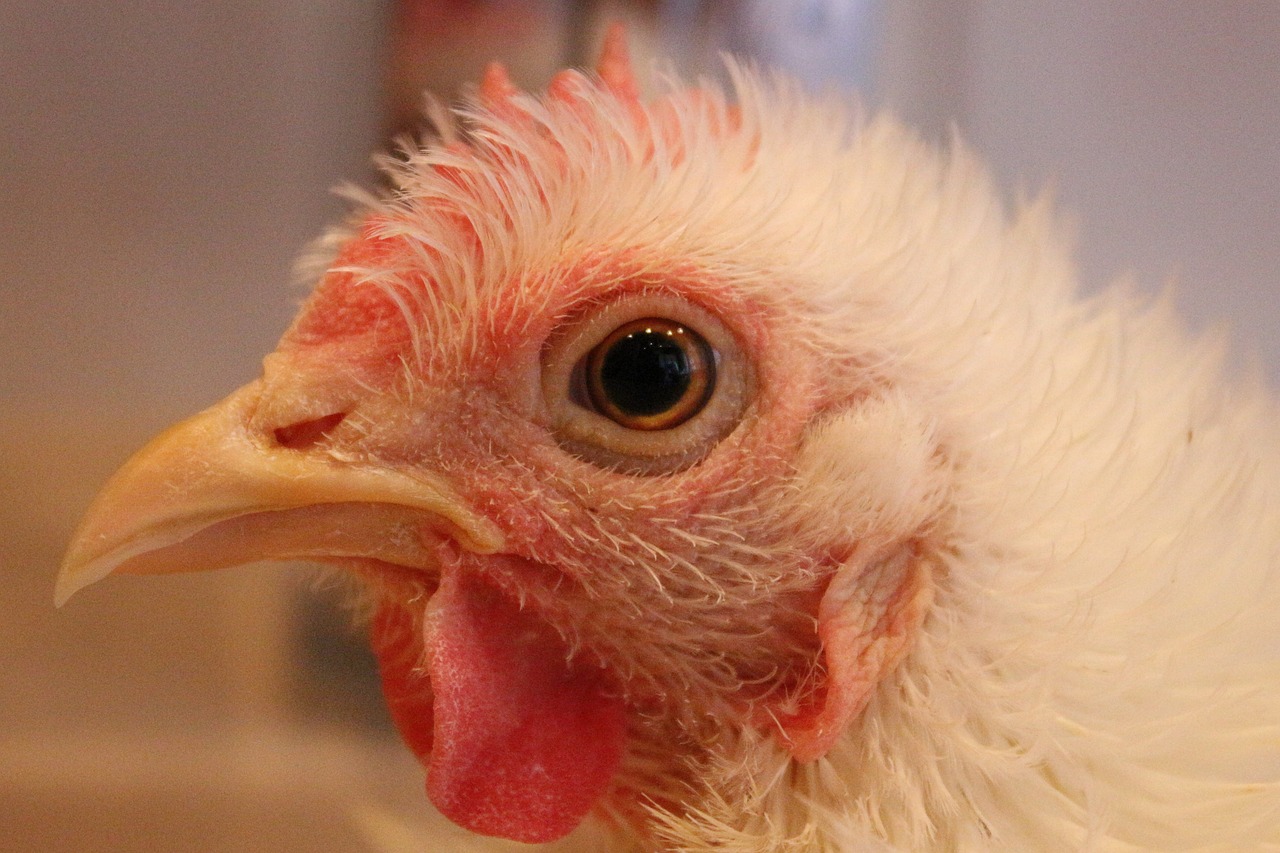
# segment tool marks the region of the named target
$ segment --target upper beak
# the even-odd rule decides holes
[[[283,446],[250,422],[261,390],[255,382],[217,405],[159,434],[116,473],[92,504],[71,542],[57,581],[55,600],[60,605],[82,588],[114,572],[149,573],[214,569],[258,560],[356,557],[421,568],[434,564],[433,547],[445,535],[467,550],[488,553],[500,549],[503,537],[493,523],[471,511],[439,475],[344,461],[325,453],[321,446],[299,449]]]

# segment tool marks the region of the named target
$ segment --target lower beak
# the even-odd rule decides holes
[[[278,444],[269,429],[264,433],[251,427],[251,415],[260,393],[255,382],[210,409],[167,430],[142,449],[117,472],[94,501],[73,538],[58,578],[54,599],[60,605],[79,590],[115,572],[150,573],[208,570],[262,560],[362,558],[421,569],[434,564],[433,546],[446,536],[472,552],[490,553],[501,548],[502,534],[492,523],[471,511],[438,475],[342,461],[326,453],[322,444],[298,450]]]

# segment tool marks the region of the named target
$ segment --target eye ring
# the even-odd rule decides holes
[[[586,389],[586,403],[621,426],[643,431],[672,429],[698,415],[714,392],[716,381],[716,353],[704,337],[693,328],[667,318],[647,317],[625,323],[608,335],[583,358],[581,383]]]
[[[586,309],[567,320],[549,336],[542,353],[542,389],[547,425],[554,440],[568,453],[596,465],[629,474],[654,475],[673,473],[698,463],[745,418],[754,390],[754,370],[737,338],[711,311],[668,293],[638,293]],[[689,370],[686,378],[660,387],[655,393],[613,397],[604,383],[604,367],[617,343],[639,328],[652,344],[656,337],[674,341]],[[651,364],[640,373],[657,369]]]

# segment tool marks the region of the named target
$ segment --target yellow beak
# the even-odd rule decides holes
[[[354,463],[332,456],[320,446],[298,449],[278,445],[272,434],[251,428],[250,417],[261,391],[255,382],[213,407],[163,432],[136,454],[110,480],[92,504],[70,544],[57,581],[55,599],[59,606],[77,591],[114,572],[149,573],[207,570],[261,560],[365,558],[420,569],[434,564],[433,546],[445,535],[471,551],[490,553],[501,548],[503,536],[493,523],[471,511],[439,476],[427,472],[394,470],[371,463]]]

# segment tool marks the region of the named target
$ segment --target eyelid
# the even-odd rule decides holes
[[[632,295],[604,305],[564,324],[549,338],[543,353],[542,386],[551,431],[565,451],[600,466],[642,476],[672,473],[696,464],[740,423],[754,391],[754,372],[736,336],[709,311],[672,295],[651,293]],[[575,401],[574,378],[587,354],[621,325],[646,317],[663,318],[695,329],[707,342],[716,358],[717,382],[704,408],[690,419],[670,429],[645,431],[629,429],[582,405],[580,393]]]

